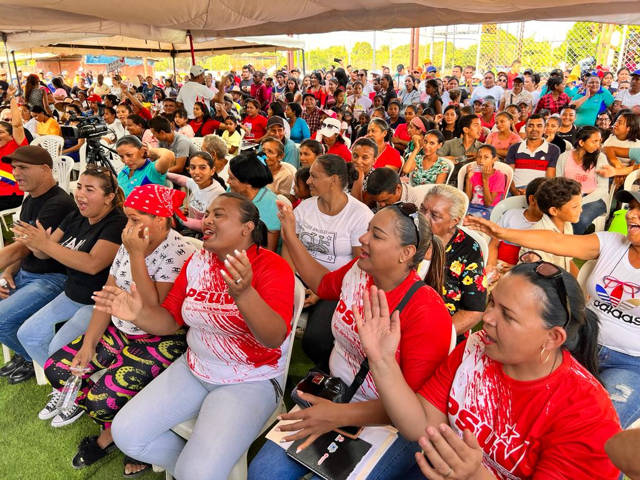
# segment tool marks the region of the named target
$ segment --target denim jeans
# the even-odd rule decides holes
[[[26,360],[32,359],[18,340],[17,333],[20,326],[31,316],[55,298],[62,292],[67,276],[60,273],[54,273],[36,274],[20,269],[14,278],[16,289],[11,292],[10,296],[0,301],[0,342],[6,345],[16,353],[22,355]]]
[[[599,351],[600,371],[600,377],[611,398],[613,404],[617,412],[623,429],[627,428],[635,421],[640,418],[640,357],[631,356],[602,346]]]
[[[135,459],[163,467],[177,478],[193,480],[208,479],[226,479],[237,461],[253,442],[274,411],[279,400],[274,387],[269,380],[220,385],[204,383],[192,373],[183,354],[122,408],[115,417],[112,424],[112,433],[115,443],[121,451]],[[197,420],[191,438],[187,441],[171,431],[171,427],[197,416]]]
[[[31,358],[42,367],[49,357],[49,346],[55,334],[55,326],[60,323],[65,322],[76,315],[80,314],[83,309],[88,310],[90,316],[93,309],[93,305],[88,305],[76,302],[68,298],[64,292],[63,292],[33,315],[26,320],[18,330],[17,335],[20,342]],[[68,343],[77,337],[77,336],[70,339]]]
[[[268,440],[254,458],[249,466],[248,475],[248,480],[268,480],[272,479],[285,480],[297,480],[311,471],[307,468],[289,457],[284,449],[272,441]],[[418,443],[406,441],[403,437],[399,436],[379,460],[374,468],[367,476],[367,480],[390,480],[397,479],[407,480],[424,478],[416,464],[414,454],[421,450]],[[311,480],[320,480],[320,477],[314,475]]]
[[[578,235],[583,234],[592,222],[598,217],[606,213],[606,205],[603,200],[600,199],[596,201],[587,203],[582,206],[582,211],[578,222],[573,224],[573,232]]]
[[[77,338],[85,334],[93,314],[93,305],[86,305],[81,308],[67,321],[63,325],[55,334],[49,344],[47,355],[47,359],[51,357],[51,355],[70,343]]]

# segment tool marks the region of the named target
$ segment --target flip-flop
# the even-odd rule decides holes
[[[72,461],[72,464],[75,469],[80,469],[89,466],[108,455],[116,449],[115,443],[112,442],[103,449],[97,443],[98,436],[93,436],[89,437],[86,437],[81,441],[77,452]]]
[[[123,478],[135,478],[143,474],[152,468],[149,463],[139,461],[133,458],[128,456],[124,456],[123,462],[123,466],[126,467],[126,465],[140,465],[144,467],[142,469],[135,472],[129,473],[123,472]]]

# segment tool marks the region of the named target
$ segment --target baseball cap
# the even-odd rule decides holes
[[[323,120],[321,127],[318,131],[323,137],[330,137],[340,133],[341,126],[342,122],[335,118],[328,117]]]
[[[640,191],[622,190],[616,193],[616,199],[623,203],[630,203],[634,200],[640,203]]]
[[[284,128],[285,127],[284,122],[285,122],[283,118],[279,116],[275,115],[271,117],[270,117],[267,123],[267,131],[270,127],[275,126],[280,126]]]
[[[57,88],[53,93],[53,97],[56,102],[60,102],[64,101],[67,97],[68,96],[66,92],[63,88]]]
[[[90,102],[100,103],[102,100],[102,99],[99,95],[95,94],[94,94],[87,96],[87,101]]]
[[[233,92],[242,93],[240,87],[238,85],[234,85],[231,90],[232,94]]]
[[[198,65],[193,65],[190,69],[190,75],[193,77],[197,77],[205,73],[205,72],[204,68]]]
[[[631,73],[631,76],[640,76],[640,69],[636,70]]]
[[[52,168],[53,164],[50,154],[43,147],[32,145],[26,145],[18,148],[12,153],[3,157],[2,161],[6,163],[11,163],[14,161],[35,165],[47,165]]]
[[[512,81],[514,82],[518,81],[523,83],[524,81],[524,77],[521,75],[516,75],[518,76],[514,77]]]
[[[434,66],[428,66],[426,70],[427,73],[433,73],[437,71],[437,68]]]

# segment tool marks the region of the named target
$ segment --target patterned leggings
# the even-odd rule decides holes
[[[185,330],[181,329],[173,335],[157,336],[148,334],[138,335],[129,335],[119,330],[111,323],[96,346],[96,354],[88,365],[89,371],[82,376],[83,382],[76,403],[87,411],[94,420],[108,428],[116,414],[129,400],[185,352],[187,346]],[[48,359],[44,366],[46,377],[54,388],[61,390],[70,374],[70,364],[82,345],[85,336],[81,336],[56,352]],[[99,370],[106,370],[103,376],[94,383],[89,377]]]

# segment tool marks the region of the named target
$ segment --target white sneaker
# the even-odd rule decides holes
[[[57,428],[68,425],[74,422],[84,413],[84,409],[76,405],[66,410],[58,412],[51,422],[51,427]]]
[[[59,412],[57,405],[61,394],[58,390],[53,390],[49,395],[49,400],[45,407],[38,413],[38,418],[42,420],[47,420],[51,419],[56,416]]]

